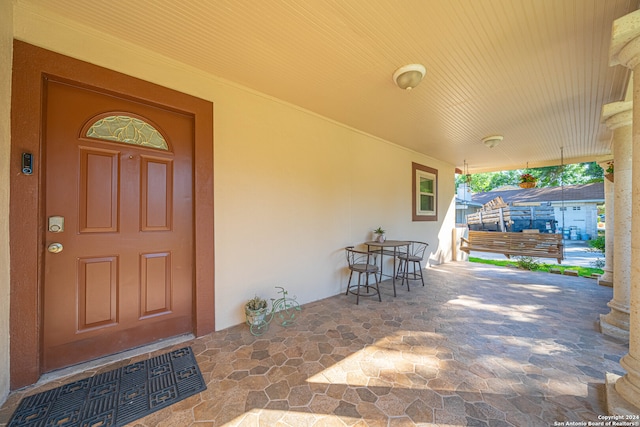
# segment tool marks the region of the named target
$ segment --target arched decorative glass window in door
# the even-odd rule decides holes
[[[87,130],[85,134],[86,137],[141,146],[164,150],[168,150],[168,145],[165,139],[162,135],[155,127],[141,119],[124,115],[110,115],[96,120]]]

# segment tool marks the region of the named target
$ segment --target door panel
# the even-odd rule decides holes
[[[44,252],[43,372],[116,352],[193,330],[193,181],[192,168],[193,118],[172,111],[56,81],[47,81],[45,141],[46,153],[46,190],[45,215],[65,217],[65,230],[59,233],[45,232],[46,246],[54,242],[64,245],[61,253]],[[84,133],[93,118],[105,116],[109,111],[118,117],[129,116],[148,120],[166,139],[166,150],[138,144],[136,129],[125,120],[115,119],[108,130],[117,136],[126,134],[122,141],[95,139]]]
[[[80,224],[79,233],[116,232],[118,229],[118,206],[119,196],[118,189],[119,153],[115,151],[99,150],[86,147],[80,147],[80,186],[78,212]]]
[[[173,176],[173,164],[171,160],[150,158],[142,155],[141,187],[142,231],[163,230],[171,230],[171,214],[173,210],[172,188]]]
[[[142,318],[170,312],[171,310],[171,254],[167,252],[162,253],[146,254],[141,254],[141,301],[140,312]]]
[[[78,260],[78,331],[85,331],[90,329],[117,324],[116,310],[117,306],[117,283],[118,257],[100,257],[98,258],[83,258]]]

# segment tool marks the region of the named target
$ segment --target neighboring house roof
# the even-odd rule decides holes
[[[466,201],[460,198],[456,197],[455,200],[457,206],[460,205],[465,205],[465,204],[469,207],[482,207],[483,204],[475,201],[470,200],[466,200]]]
[[[477,203],[484,204],[498,197],[502,197],[505,203],[523,203],[571,201],[581,201],[604,202],[604,182],[579,185],[567,185],[563,187],[553,187],[521,189],[498,190],[487,192],[477,193],[472,195],[472,201]]]

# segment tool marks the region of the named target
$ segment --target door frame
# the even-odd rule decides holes
[[[193,176],[194,244],[193,333],[198,337],[214,331],[214,215],[213,192],[213,104],[208,101],[34,46],[14,39],[13,54],[11,128],[10,205],[10,386],[12,390],[37,382],[41,374],[42,302],[44,243],[44,202],[45,190],[43,123],[44,80],[48,78],[70,81],[79,86],[93,87],[122,97],[160,106],[194,117]],[[21,165],[23,152],[33,153],[33,175],[23,174]]]

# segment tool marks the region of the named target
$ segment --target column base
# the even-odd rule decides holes
[[[618,394],[628,402],[631,402],[635,405],[640,405],[640,360],[636,359],[631,353],[628,353],[620,359],[620,365],[626,370],[626,374],[616,381],[616,390]],[[636,414],[640,414],[639,410]]]
[[[614,276],[612,271],[610,270],[604,269],[604,273],[598,278],[597,282],[599,286],[613,287]]]
[[[600,332],[605,335],[609,336],[625,341],[629,341],[630,336],[629,334],[629,330],[625,330],[613,325],[607,323],[605,319],[607,317],[604,315],[600,315]]]
[[[607,305],[611,308],[611,312],[605,315],[600,315],[600,332],[606,335],[627,341],[629,340],[630,316],[628,310],[619,310],[617,305],[611,302]]]
[[[598,285],[608,287],[613,287],[613,281],[611,280],[607,280],[602,278],[602,275],[599,279],[598,277],[597,283]]]
[[[605,375],[606,397],[607,411],[609,415],[636,415],[640,414],[640,408],[633,405],[621,396],[617,391],[615,386],[617,381],[621,378],[619,375],[607,372]]]

